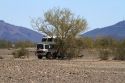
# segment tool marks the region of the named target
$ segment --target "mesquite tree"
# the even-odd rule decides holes
[[[62,9],[58,8],[54,8],[49,10],[44,13],[44,18],[40,18],[40,17],[36,19],[33,19],[32,21],[33,27],[37,28],[40,32],[41,31],[47,35],[52,37],[55,36],[57,37],[57,43],[60,49],[58,50],[61,52],[65,54],[68,53],[67,56],[69,56],[73,57],[74,55],[75,49],[73,49],[77,47],[76,37],[80,32],[85,30],[87,26],[87,24],[86,20],[79,16],[75,16],[69,9],[63,8]],[[72,54],[71,52],[72,50]]]

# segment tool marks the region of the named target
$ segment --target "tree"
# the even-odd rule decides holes
[[[60,51],[63,51],[61,52],[66,53],[68,50],[69,48],[71,51],[71,48],[74,48],[76,44],[74,43],[76,43],[75,40],[77,35],[82,31],[86,29],[87,24],[86,20],[79,16],[75,17],[75,15],[68,9],[64,8],[62,9],[58,8],[55,8],[51,9],[46,12],[45,11],[44,18],[45,19],[40,18],[34,19],[32,20],[33,28],[34,26],[37,30],[41,31],[47,35],[52,37],[55,36],[57,37],[57,44],[59,45]]]

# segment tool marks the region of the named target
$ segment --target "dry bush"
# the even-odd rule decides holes
[[[72,38],[74,39],[71,38],[69,39],[67,39],[65,45],[66,45],[65,50],[66,58],[68,59],[77,58],[82,55],[80,55],[81,49],[83,49],[83,39],[79,38]]]
[[[109,58],[110,53],[109,50],[105,49],[100,49],[99,52],[99,58],[102,60],[108,60]]]
[[[93,48],[94,46],[94,40],[90,38],[86,37],[83,37],[82,42],[83,48],[86,48],[84,49],[89,48]],[[80,45],[81,45],[81,44],[80,43]]]
[[[19,41],[15,43],[15,48],[26,47],[35,47],[35,44],[30,41]]]
[[[117,48],[114,53],[114,57],[113,60],[125,60],[125,48]]]
[[[116,60],[125,60],[125,40],[121,41],[119,41],[116,46],[113,50],[113,59]]]
[[[28,57],[26,58],[30,57],[27,55],[29,54],[28,50],[24,48],[19,48],[21,49],[16,50],[12,53],[14,58],[25,58]]]
[[[94,43],[94,47],[99,48],[105,49],[106,48],[111,48],[116,46],[117,42],[115,39],[108,37],[104,37],[100,38],[97,38]]]
[[[6,40],[0,40],[0,48],[10,48],[12,44],[12,43]]]

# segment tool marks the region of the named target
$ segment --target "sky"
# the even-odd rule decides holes
[[[97,28],[99,28],[111,25],[123,20],[125,20],[125,0],[0,0],[0,20],[3,20],[8,23],[14,24],[14,25],[26,27],[32,29],[31,23],[31,19],[33,18],[42,17],[45,11],[46,11],[55,7],[63,8],[67,8],[70,9],[77,17],[78,15],[80,16],[87,20],[88,24],[88,29],[86,30],[91,30]]]

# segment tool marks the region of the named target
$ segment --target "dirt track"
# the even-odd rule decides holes
[[[125,62],[115,61],[110,61],[106,62],[102,61],[95,60],[97,61],[86,61],[81,59],[79,60],[70,60],[72,61],[65,60],[67,61],[61,60],[40,60],[36,59],[32,60],[19,60],[15,59],[17,60],[0,60],[0,83],[125,83]]]

